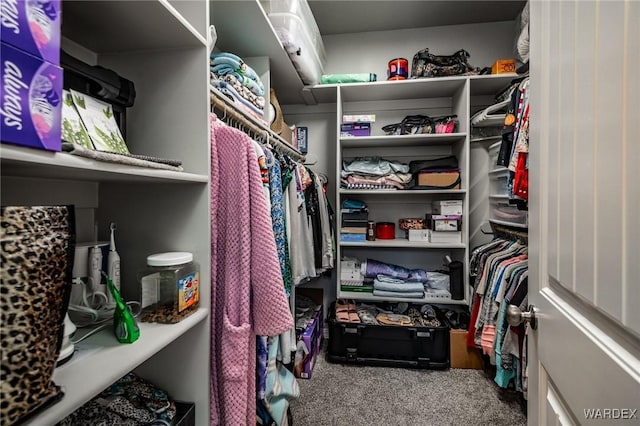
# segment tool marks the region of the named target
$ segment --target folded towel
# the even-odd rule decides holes
[[[380,297],[403,298],[412,298],[421,299],[425,296],[423,292],[417,292],[401,293],[392,291],[374,290],[372,295]]]
[[[258,96],[263,96],[265,92],[264,86],[257,74],[254,70],[245,63],[242,59],[235,55],[225,52],[221,53],[212,53],[210,56],[210,70],[219,76],[232,75],[243,85],[249,88],[252,92]]]

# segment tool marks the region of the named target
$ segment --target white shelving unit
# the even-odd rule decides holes
[[[77,345],[79,349],[68,363],[55,370],[53,380],[64,389],[65,397],[28,421],[29,425],[52,425],[65,417],[129,371],[134,371],[169,392],[173,399],[196,403],[196,424],[209,424],[209,376],[210,236],[209,186],[208,63],[206,39],[209,11],[209,2],[183,2],[162,0],[117,2],[109,1],[64,1],[63,5],[63,48],[83,61],[104,66],[134,82],[136,90],[135,105],[127,110],[127,145],[132,153],[182,160],[184,172],[169,171],[106,163],[62,153],[55,153],[4,144],[0,146],[2,205],[73,204],[76,209],[77,242],[91,241],[94,224],[98,223],[100,240],[107,239],[109,222],[117,223],[116,242],[121,259],[122,291],[125,300],[136,300],[140,291],[135,274],[144,267],[147,254],[168,251],[189,251],[200,264],[200,310],[176,324],[141,324],[141,338],[132,344],[119,344],[109,327]]]
[[[317,103],[336,103],[337,140],[336,161],[336,209],[347,198],[358,199],[368,204],[370,220],[396,223],[396,239],[361,242],[338,242],[338,258],[346,257],[371,258],[412,268],[442,269],[443,256],[447,255],[465,264],[464,277],[468,277],[470,190],[470,132],[471,100],[484,100],[505,88],[516,75],[466,76],[350,84],[320,85],[304,88]],[[435,158],[452,154],[457,156],[461,170],[462,179],[461,190],[386,190],[346,189],[340,187],[339,180],[342,161],[361,156],[374,156],[406,162],[422,158]],[[438,244],[408,241],[397,227],[398,219],[405,217],[422,217],[429,212],[432,200],[459,199],[463,201],[463,217],[462,242],[458,244]],[[393,136],[382,134],[381,125],[400,121],[405,115],[422,114],[433,116],[457,114],[460,126],[454,134],[438,134]],[[376,122],[372,127],[372,135],[367,137],[341,137],[339,127],[342,115],[347,114],[376,114]],[[470,299],[470,288],[465,281],[465,300],[451,300],[426,296],[425,299],[384,299],[384,301],[411,301],[418,303],[435,303],[468,304]],[[338,278],[336,297],[373,301],[383,301],[369,293],[341,291]],[[497,139],[493,136],[473,141],[482,142]],[[337,277],[341,273],[337,264]]]
[[[369,209],[369,219],[378,222],[392,222],[396,224],[396,238],[392,240],[381,240],[361,242],[338,242],[338,258],[353,257],[363,260],[370,258],[411,268],[441,269],[445,254],[463,262],[467,271],[468,245],[468,228],[463,219],[462,242],[455,244],[443,244],[407,241],[403,231],[397,228],[398,219],[406,217],[424,217],[426,213],[431,211],[431,201],[457,198],[463,201],[465,218],[467,210],[469,144],[468,139],[469,99],[469,78],[452,77],[437,79],[422,79],[355,84],[335,85],[337,120],[336,138],[338,145],[336,160],[336,210],[348,198],[358,199],[366,203]],[[458,160],[462,175],[461,188],[452,190],[383,190],[345,189],[340,187],[340,173],[343,162],[362,156],[373,156],[408,163],[413,160],[441,157],[454,154]],[[437,116],[456,114],[459,121],[457,133],[394,136],[384,135],[381,129],[382,125],[401,121],[405,116],[415,114]],[[369,137],[340,137],[340,126],[342,114],[376,114],[376,122]],[[371,301],[404,301],[418,303],[440,303],[467,304],[470,296],[468,289],[463,300],[444,299],[427,295],[421,299],[375,297],[371,293],[342,291],[337,279],[337,297]],[[316,98],[327,99],[327,91],[323,87]],[[338,215],[336,232],[339,236],[340,220]],[[338,262],[336,275],[340,277],[340,266]]]

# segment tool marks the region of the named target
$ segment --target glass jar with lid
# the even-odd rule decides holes
[[[141,288],[141,304],[142,312],[140,317],[142,322],[175,323],[195,312],[199,306],[199,265],[193,259],[193,254],[188,252],[165,252],[151,255],[147,257],[147,267],[139,272],[138,278]]]

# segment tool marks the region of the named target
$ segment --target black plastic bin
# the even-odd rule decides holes
[[[450,367],[450,337],[448,324],[439,311],[437,313],[442,326],[438,327],[374,325],[340,322],[336,320],[333,305],[329,312],[329,339],[327,353],[327,360],[331,362],[430,369],[445,369]]]

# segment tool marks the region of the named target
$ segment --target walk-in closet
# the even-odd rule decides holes
[[[218,425],[222,426],[561,425],[637,423],[640,391],[639,230],[635,220],[640,214],[640,148],[634,138],[639,81],[640,3],[632,0],[606,2],[517,0],[500,1],[150,0],[1,0],[1,77],[0,354],[0,425]]]

